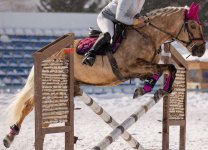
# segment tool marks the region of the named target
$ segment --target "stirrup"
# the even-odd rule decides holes
[[[86,56],[82,62],[83,65],[93,66],[93,65],[95,62],[96,57],[94,57],[91,55],[92,56],[89,55],[87,56]]]

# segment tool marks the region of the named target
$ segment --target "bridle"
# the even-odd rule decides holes
[[[195,48],[197,48],[201,46],[206,43],[203,37],[203,36],[202,34],[200,38],[198,38],[194,37],[193,33],[191,32],[189,28],[188,23],[187,21],[184,22],[179,31],[177,35],[178,36],[175,36],[172,34],[158,27],[151,22],[149,18],[146,20],[145,21],[146,25],[149,25],[166,34],[171,36],[172,38],[172,39],[169,43],[176,41],[180,41],[180,42],[185,44],[187,48],[188,48],[190,45],[192,49],[195,45]],[[183,29],[185,30],[183,31],[187,30],[188,35],[189,39],[190,40],[186,41],[179,39],[179,35],[180,35]],[[202,44],[196,46],[196,42],[194,41],[202,41]]]
[[[188,21],[184,21],[184,22],[181,27],[177,35],[176,36],[160,28],[153,24],[148,16],[144,16],[145,18],[145,24],[142,28],[149,25],[150,26],[158,30],[163,33],[167,34],[168,35],[172,38],[171,40],[166,42],[167,43],[171,43],[175,41],[179,41],[184,44],[185,44],[186,48],[191,50],[192,55],[194,52],[195,51],[200,47],[206,43],[202,34],[201,33],[201,37],[199,38],[194,37],[193,33],[190,30],[188,25]],[[181,40],[179,37],[181,33],[183,30],[183,29],[187,31],[188,37],[189,38],[188,41]],[[151,62],[155,59],[156,55],[161,53],[162,49],[161,45],[156,51],[155,49],[155,52]],[[147,36],[141,32],[137,28],[131,27],[131,29],[135,30],[137,32],[145,38]],[[203,42],[199,45],[195,45],[197,44],[196,41],[201,41]],[[190,56],[189,54],[188,58]],[[190,49],[189,47],[190,45]]]

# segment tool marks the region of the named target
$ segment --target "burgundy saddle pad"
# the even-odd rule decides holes
[[[81,55],[85,55],[85,53],[87,53],[92,47],[96,41],[98,37],[87,37],[85,38],[80,40],[77,47],[77,54]],[[113,43],[112,47],[112,51],[114,54],[119,47],[122,41],[122,37],[120,37],[116,39]],[[97,54],[98,55],[105,55],[106,53],[105,48],[104,48],[100,50],[99,50]]]

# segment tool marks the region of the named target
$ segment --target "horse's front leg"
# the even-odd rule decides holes
[[[164,90],[169,93],[173,92],[172,91],[172,86],[175,79],[176,71],[177,71],[174,65],[170,64],[146,64],[148,65],[144,65],[140,68],[146,76],[143,88],[140,87],[135,90],[133,98],[136,98],[145,94],[151,92],[157,82],[163,73],[166,74],[168,74],[168,78],[167,76],[163,89]]]

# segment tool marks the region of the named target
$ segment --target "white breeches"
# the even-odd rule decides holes
[[[113,37],[114,33],[114,23],[110,20],[104,17],[102,13],[102,12],[98,15],[97,19],[97,23],[100,29],[103,33],[109,32],[111,36],[111,39]]]

